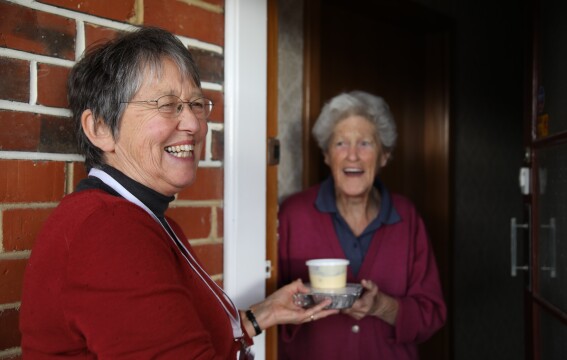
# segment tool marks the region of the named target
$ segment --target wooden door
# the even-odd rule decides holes
[[[564,99],[567,95],[567,72],[564,65],[567,60],[567,24],[562,17],[567,9],[567,3],[548,0],[532,0],[533,27],[531,67],[529,71],[526,102],[526,140],[528,151],[525,164],[531,171],[531,189],[525,200],[528,208],[529,244],[526,249],[531,252],[526,266],[519,269],[527,269],[529,279],[526,285],[526,320],[527,338],[526,359],[544,360],[567,359],[567,262],[567,209],[565,205],[567,201],[567,104]]]
[[[279,157],[279,154],[269,153],[275,149],[270,149],[270,141],[277,139],[278,133],[277,118],[278,100],[278,25],[277,0],[268,0],[268,4],[267,63],[268,78],[267,91],[267,144],[268,159],[266,179],[267,183],[266,206],[266,258],[271,265],[270,274],[266,281],[266,297],[277,289],[277,222],[278,200],[278,172],[277,161],[272,157]],[[266,330],[266,354],[265,359],[270,360],[277,360],[277,326]]]
[[[320,151],[311,136],[311,128],[324,102],[341,92],[360,89],[382,96],[389,104],[397,123],[399,138],[391,163],[383,170],[381,177],[391,191],[406,195],[414,202],[424,219],[431,237],[438,263],[445,296],[450,309],[450,220],[449,141],[449,48],[450,28],[446,19],[411,3],[384,1],[365,2],[357,1],[347,3],[335,0],[306,1],[305,78],[304,149],[304,187],[320,182],[329,173]],[[421,347],[422,359],[449,359],[450,321],[442,330]]]

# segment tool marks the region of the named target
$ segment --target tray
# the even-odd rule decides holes
[[[352,283],[348,283],[345,288],[335,289],[320,289],[312,288],[308,282],[306,286],[310,288],[310,292],[305,294],[300,293],[294,294],[294,303],[304,308],[309,308],[323,301],[328,298],[332,299],[332,303],[324,309],[345,309],[350,308],[355,301],[360,297],[363,289],[360,284]]]

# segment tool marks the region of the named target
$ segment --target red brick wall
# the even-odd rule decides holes
[[[66,106],[66,78],[75,60],[90,43],[110,38],[136,24],[153,25],[163,27],[179,35],[191,50],[201,70],[204,92],[216,103],[210,121],[206,147],[195,184],[179,194],[167,213],[180,223],[210,274],[221,284],[223,271],[223,208],[223,126],[224,0],[205,0],[197,6],[174,0],[78,0],[10,1],[0,0],[0,298],[0,359],[20,359],[18,320],[23,273],[37,234],[44,220],[58,203],[85,174],[80,157],[76,156],[73,129]]]

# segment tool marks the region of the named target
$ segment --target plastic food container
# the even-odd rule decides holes
[[[321,289],[337,289],[344,288],[346,284],[347,265],[349,264],[349,261],[345,259],[329,259],[314,259],[306,261],[309,271],[309,276],[312,288]]]

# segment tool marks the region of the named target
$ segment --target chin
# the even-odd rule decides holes
[[[181,179],[179,178],[166,180],[163,184],[162,182],[161,191],[157,190],[164,195],[169,196],[174,196],[180,192],[184,190],[194,183],[196,177],[192,177],[187,179]]]
[[[196,174],[194,172],[193,176],[191,176],[188,178],[187,178],[180,182],[180,184],[182,188],[186,188],[190,186],[195,182],[196,178]]]

